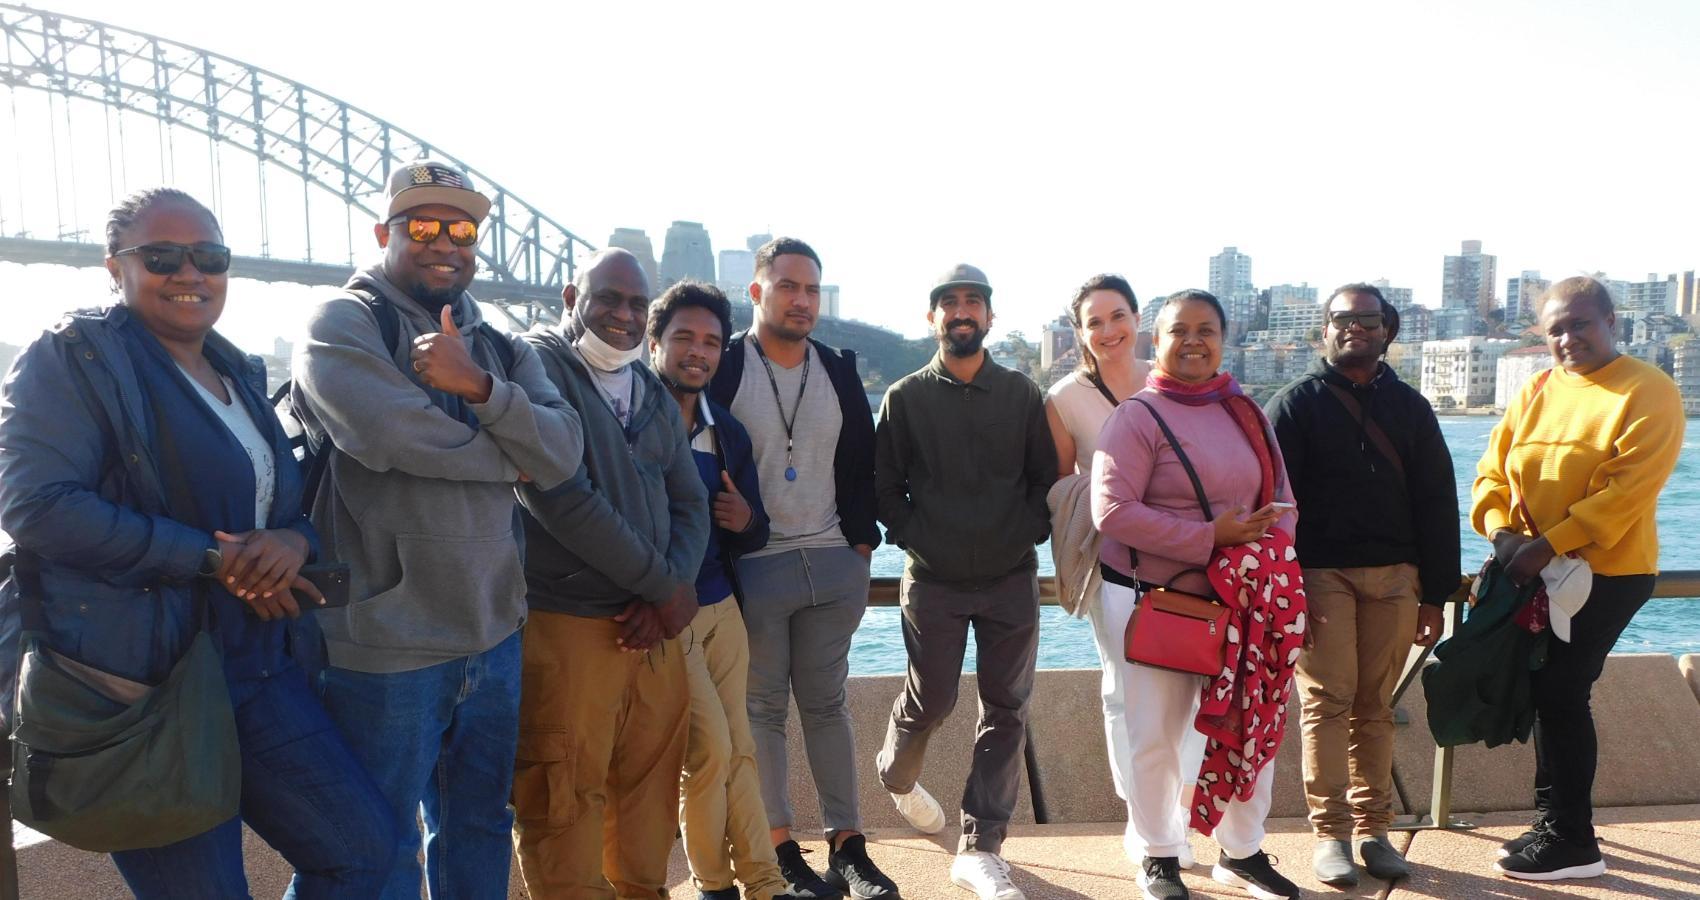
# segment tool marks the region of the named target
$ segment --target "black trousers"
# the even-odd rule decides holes
[[[1605,660],[1632,618],[1651,596],[1655,581],[1654,575],[1594,576],[1588,601],[1571,623],[1571,642],[1550,639],[1546,666],[1533,674],[1532,683],[1536,714],[1534,733],[1536,759],[1535,790],[1537,807],[1550,828],[1563,838],[1576,843],[1594,842],[1591,795],[1597,763],[1597,739],[1590,704],[1592,686],[1602,673]]]

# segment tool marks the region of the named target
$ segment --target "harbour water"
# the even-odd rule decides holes
[[[1700,569],[1700,544],[1694,537],[1700,530],[1700,421],[1691,421],[1678,466],[1659,501],[1661,569]],[[1617,645],[1616,652],[1655,652],[1677,654],[1700,652],[1700,600],[1651,600],[1636,617]],[[1489,552],[1489,543],[1471,530],[1468,520],[1469,487],[1496,417],[1443,417],[1439,420],[1454,460],[1463,517],[1463,545],[1460,572],[1476,570]],[[897,608],[870,608],[853,642],[850,662],[853,675],[897,674],[903,672],[906,664]],[[1093,668],[1099,665],[1089,623],[1072,618],[1051,605],[1041,610],[1040,668]],[[899,577],[903,566],[903,552],[889,545],[878,548],[871,569],[875,576]],[[1048,548],[1039,549],[1040,574],[1052,573]],[[972,671],[975,659],[971,649],[964,666]],[[869,397],[877,411],[878,395]]]

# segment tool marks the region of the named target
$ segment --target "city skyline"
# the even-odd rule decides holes
[[[769,230],[806,239],[823,255],[826,280],[842,286],[848,315],[914,336],[925,332],[926,292],[938,270],[960,260],[984,267],[998,291],[996,335],[1018,328],[1031,336],[1062,310],[1075,285],[1099,270],[1125,273],[1142,297],[1204,283],[1207,256],[1233,244],[1257,259],[1257,283],[1332,285],[1381,277],[1438,306],[1437,258],[1456,252],[1460,238],[1482,239],[1505,273],[1536,269],[1553,279],[1580,272],[1684,271],[1700,265],[1700,174],[1691,161],[1700,123],[1678,112],[1700,94],[1700,72],[1686,61],[1700,34],[1700,8],[1681,2],[1636,2],[1603,8],[1447,1],[1408,9],[1329,2],[1294,9],[1245,4],[1047,10],[1043,17],[953,3],[905,9],[901,29],[851,9],[739,4],[484,11],[455,21],[455,46],[503,61],[421,91],[380,48],[434,35],[429,22],[399,23],[383,9],[306,0],[257,30],[196,1],[147,9],[111,0],[62,0],[55,9],[147,30],[264,66],[376,112],[469,161],[588,238],[639,225],[659,244],[668,222],[689,219],[728,239]],[[708,46],[734,48],[681,87],[676,64]],[[972,35],[970,60],[1012,59],[1011,65],[958,64],[939,51]],[[540,109],[515,84],[562,90],[564,102]],[[620,71],[619,90],[586,90],[584,76]],[[1622,125],[1656,121],[1656,137],[1624,142]],[[571,40],[562,35],[643,35],[635,50],[619,41]],[[1460,140],[1461,135],[1501,134],[1514,124],[1519,141]],[[339,65],[305,66],[301,46]],[[884,62],[875,72],[854,63],[871,51]],[[586,140],[590,124],[620,139]],[[1084,34],[1105,39],[1103,53],[1081,42]],[[1372,64],[1350,51],[1374,47]]]

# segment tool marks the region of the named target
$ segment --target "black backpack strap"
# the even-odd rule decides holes
[[[392,358],[397,351],[400,340],[400,329],[399,314],[392,304],[380,295],[365,289],[351,287],[346,289],[348,293],[365,303],[372,311],[377,321],[383,343]]]

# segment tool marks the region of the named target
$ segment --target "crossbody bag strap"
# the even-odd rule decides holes
[[[1200,478],[1178,440],[1164,419],[1150,402],[1136,396],[1133,400],[1145,406],[1153,417],[1190,480],[1195,492],[1196,498],[1206,521],[1213,521],[1214,517],[1210,504],[1205,494]]]
[[[1367,412],[1352,394],[1346,389],[1332,382],[1324,381],[1325,385],[1331,390],[1364,431],[1367,437],[1394,468],[1402,480],[1406,477],[1404,461],[1386,432]]]
[[[1088,373],[1088,379],[1113,409],[1119,406],[1119,402],[1102,379],[1097,373]]]

